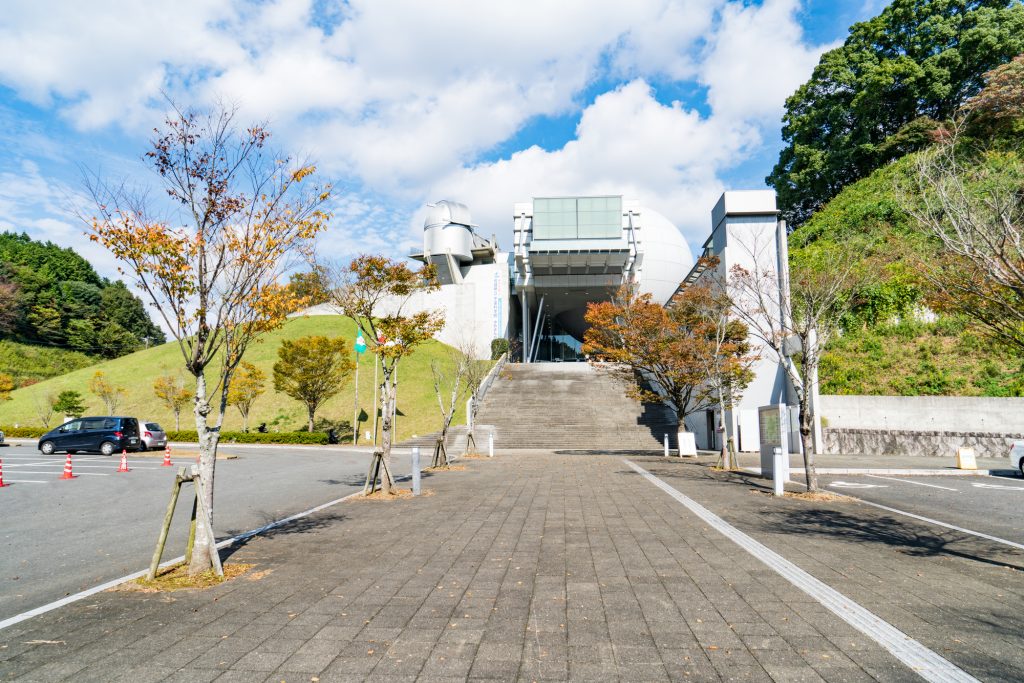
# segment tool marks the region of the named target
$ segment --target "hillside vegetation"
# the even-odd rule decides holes
[[[6,374],[13,378],[15,387],[26,386],[82,368],[90,366],[102,360],[83,353],[56,347],[26,344],[0,339],[0,374]]]
[[[125,388],[126,393],[116,412],[158,422],[166,429],[174,429],[173,413],[155,399],[152,382],[160,375],[181,374],[182,360],[178,346],[172,342],[78,370],[14,391],[11,400],[0,404],[0,425],[41,426],[36,405],[64,390],[72,389],[80,392],[86,399],[89,414],[105,414],[103,403],[87,389],[95,371],[102,371],[111,383]],[[256,400],[250,415],[250,429],[264,422],[272,432],[305,429],[305,408],[295,400],[274,391],[271,378],[281,340],[311,335],[344,336],[350,349],[355,339],[354,322],[339,315],[292,318],[280,329],[268,334],[246,354],[246,360],[262,370],[268,378],[265,393]],[[397,436],[400,440],[440,429],[440,418],[431,378],[430,362],[435,360],[448,365],[450,347],[432,340],[399,365]],[[361,354],[359,366],[359,402],[362,413],[360,431],[361,439],[372,423],[373,354]],[[355,385],[351,382],[318,412],[318,418],[352,422]],[[229,408],[225,423],[226,430],[241,430],[242,422],[237,410]],[[181,414],[181,429],[195,429],[190,405]],[[464,424],[464,410],[459,409],[454,424]],[[60,422],[56,415],[50,426]]]
[[[831,340],[821,361],[821,393],[892,395],[951,395],[1024,396],[1024,365],[1020,356],[968,317],[935,307],[936,294],[928,274],[938,258],[938,245],[920,229],[904,207],[917,201],[915,194],[914,166],[920,151],[897,160],[850,185],[790,235],[790,260],[796,264],[815,250],[854,242],[866,245],[865,267],[874,275],[870,284],[851,293],[857,304],[843,322],[843,334]],[[1003,163],[1007,157],[1020,156],[1022,139],[1017,134],[988,137],[975,158],[977,164]]]
[[[11,375],[19,386],[26,380],[38,380],[72,367],[82,367],[87,356],[111,358],[124,355],[149,344],[161,344],[164,340],[164,333],[154,325],[141,301],[121,282],[101,278],[90,263],[72,249],[31,239],[28,235],[2,231],[0,235],[0,339],[43,348],[35,354],[25,348],[7,345],[0,354],[0,372]],[[63,354],[53,349],[78,352],[74,355]],[[16,354],[22,354],[24,363],[17,363]],[[52,364],[52,370],[47,369],[46,363]]]

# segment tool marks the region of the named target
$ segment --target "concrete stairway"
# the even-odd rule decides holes
[[[466,426],[454,426],[449,429],[447,439],[447,448],[450,457],[455,457],[463,454],[466,448],[468,430]],[[441,431],[437,431],[403,440],[397,445],[401,447],[420,447],[422,457],[426,458],[432,453],[436,441]],[[458,416],[462,418],[461,412]]]
[[[626,397],[624,387],[610,376],[587,363],[537,363],[533,364],[508,364],[489,390],[478,413],[477,443],[485,448],[488,430],[494,429],[496,448],[621,451],[662,449],[663,434],[669,433],[670,447],[675,448],[677,427],[673,412],[661,404],[644,404]]]

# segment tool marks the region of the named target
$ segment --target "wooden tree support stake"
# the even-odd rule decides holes
[[[187,480],[185,473],[185,468],[181,467],[173,482],[170,500],[160,532],[157,543],[147,575],[147,580],[154,581],[165,546],[170,526],[183,482]]]
[[[203,489],[201,478],[194,470],[191,474],[186,474],[186,467],[181,467],[175,478],[169,503],[146,578],[151,581],[155,579],[162,557],[182,485],[188,482],[193,482],[195,490],[190,523],[190,529],[185,559],[186,566],[191,562],[197,526],[197,517],[201,517],[210,549],[210,558],[217,575],[223,577],[224,573],[210,519],[202,499]]]
[[[377,491],[378,487],[377,483],[379,479],[383,483],[385,476],[392,486],[394,486],[394,479],[387,464],[384,459],[382,449],[375,450],[368,470],[363,492],[364,495],[369,495]]]
[[[431,467],[435,468],[446,467],[450,465],[450,461],[448,457],[447,450],[443,438],[437,438],[434,449],[432,463]]]

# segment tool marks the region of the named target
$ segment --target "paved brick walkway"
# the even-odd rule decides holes
[[[348,681],[565,680],[892,681],[921,679],[882,649],[626,467],[621,457],[517,452],[424,479],[434,495],[392,503],[349,501],[236,549],[228,560],[256,563],[260,578],[240,578],[209,591],[168,594],[108,592],[0,631],[0,679],[96,681]],[[1024,667],[1024,582],[1011,566],[1024,567],[1024,557],[921,525],[893,520],[857,504],[775,500],[751,491],[760,483],[687,463],[642,457],[632,458],[724,518],[979,678],[1013,680]]]

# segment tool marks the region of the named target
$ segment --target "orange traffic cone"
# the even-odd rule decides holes
[[[0,488],[5,487],[10,485],[4,483],[3,479],[2,458],[0,458]]]
[[[165,454],[162,466],[166,467],[173,466],[171,460],[171,448],[168,443],[165,449]]]
[[[115,471],[120,472],[130,472],[127,461],[126,450],[123,450],[119,468]]]
[[[72,479],[77,477],[77,475],[73,475],[72,468],[72,461],[71,454],[68,452],[63,472],[60,479]]]

